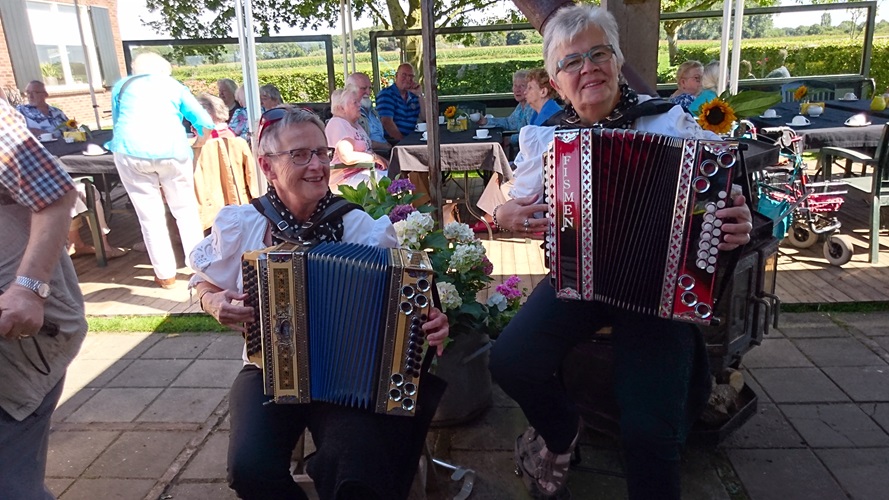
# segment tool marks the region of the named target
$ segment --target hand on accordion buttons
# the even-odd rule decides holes
[[[448,319],[446,315],[436,308],[432,307],[429,312],[428,319],[423,325],[423,329],[426,335],[426,340],[430,346],[437,346],[437,355],[440,356],[443,354],[444,346],[443,344],[449,335],[449,328]]]
[[[247,331],[243,323],[253,321],[253,308],[251,307],[231,303],[234,301],[242,301],[246,299],[248,295],[232,290],[226,290],[217,292],[210,292],[203,294],[201,301],[205,311],[210,314],[221,324],[237,331],[243,332]]]
[[[544,218],[535,218],[534,215],[541,212],[546,213],[548,209],[547,204],[534,204],[537,200],[537,196],[528,196],[530,197],[519,198],[509,201],[499,207],[496,212],[496,221],[498,225],[507,230],[518,232],[538,233],[547,230],[549,225],[548,219]]]
[[[733,206],[724,208],[716,211],[715,215],[723,221],[722,230],[724,235],[723,240],[717,247],[722,251],[728,251],[733,250],[749,242],[752,229],[752,217],[743,195],[739,195],[732,198],[732,202]]]

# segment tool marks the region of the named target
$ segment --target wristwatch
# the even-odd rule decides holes
[[[46,299],[50,294],[51,289],[48,283],[24,276],[16,276],[14,283],[29,289],[31,290],[41,298]]]

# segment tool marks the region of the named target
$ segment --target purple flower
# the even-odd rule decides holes
[[[483,258],[482,265],[482,269],[485,275],[489,276],[493,273],[494,267],[493,263],[487,258],[486,254]]]
[[[513,275],[502,284],[496,287],[496,291],[503,295],[509,300],[518,299],[522,297],[523,291],[517,287],[520,284],[521,280],[517,275]]]
[[[409,204],[400,204],[402,205],[397,205],[392,209],[388,215],[392,223],[393,223],[405,220],[408,216],[410,214],[415,211],[414,207]]]
[[[397,179],[392,182],[387,189],[388,193],[395,195],[404,191],[411,191],[415,189],[415,187],[408,178],[404,178],[402,179]]]

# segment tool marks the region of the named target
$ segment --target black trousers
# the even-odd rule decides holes
[[[690,325],[619,310],[599,303],[559,300],[548,280],[537,286],[519,312],[497,340],[492,352],[490,366],[493,377],[508,395],[518,402],[532,426],[541,434],[552,452],[566,452],[577,432],[579,413],[558,379],[561,363],[570,350],[580,341],[608,324],[613,327],[615,393],[620,409],[621,441],[625,452],[629,495],[631,499],[680,499],[680,452],[693,419],[709,394],[709,376],[706,353],[699,330]]]
[[[428,428],[445,384],[428,373],[421,380],[417,415],[413,417],[393,417],[347,407],[315,402],[305,405],[273,404],[262,392],[262,371],[254,366],[245,366],[238,375],[230,391],[231,427],[228,455],[228,479],[230,487],[243,499],[303,500],[308,497],[293,480],[289,470],[292,452],[298,439],[307,427],[311,432],[317,451],[308,461],[307,470],[321,499],[351,500],[400,499],[407,497],[416,469]]]

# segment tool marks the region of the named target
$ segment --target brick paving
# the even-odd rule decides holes
[[[683,455],[683,498],[694,500],[882,499],[889,490],[889,313],[783,314],[780,327],[744,358],[745,379],[758,396],[756,415],[716,447],[692,442]],[[80,354],[69,369],[64,397],[53,419],[46,483],[61,500],[92,499],[235,499],[225,482],[225,460],[229,428],[227,389],[241,366],[241,337],[233,334],[202,333],[173,335],[90,333]],[[476,471],[472,499],[528,499],[513,471],[512,450],[514,439],[527,425],[517,405],[495,388],[493,406],[474,422],[462,426],[432,430],[428,440],[432,456]],[[621,452],[614,439],[588,432],[581,443],[582,463],[573,471],[569,483],[575,498],[626,498]],[[427,498],[435,500],[455,497],[463,483],[449,480],[449,471],[436,466],[428,477]]]

